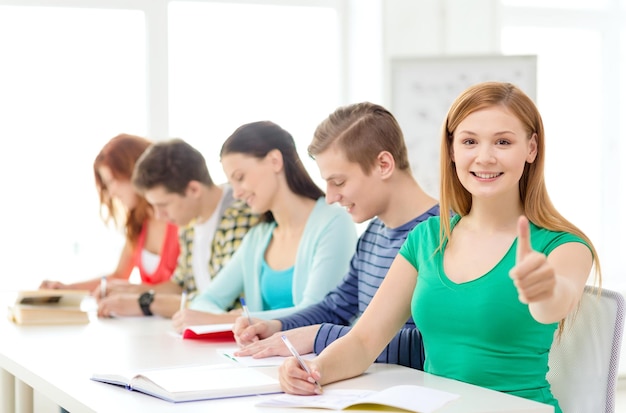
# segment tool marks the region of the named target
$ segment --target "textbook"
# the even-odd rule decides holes
[[[194,339],[218,341],[234,341],[234,334],[232,330],[234,323],[230,323],[226,324],[195,325],[187,327],[183,332],[182,337],[185,339]]]
[[[301,407],[340,410],[358,406],[363,408],[375,406],[390,407],[420,413],[430,413],[434,412],[453,400],[458,399],[460,395],[416,385],[397,385],[380,391],[349,389],[324,389],[322,395],[301,396],[285,394],[270,398],[257,403],[256,406],[271,407]]]
[[[125,387],[130,390],[139,392],[171,402],[183,402],[276,393],[280,393],[281,389],[277,378],[259,369],[235,366],[231,362],[222,364],[181,366],[168,368],[146,370],[127,376],[116,374],[93,374],[91,380]]]
[[[81,304],[84,298],[89,297],[89,291],[82,290],[42,289],[36,290],[22,291],[18,292],[15,302],[9,309],[9,319],[17,324],[24,325],[76,324],[85,324],[89,322],[88,312],[81,309]]]

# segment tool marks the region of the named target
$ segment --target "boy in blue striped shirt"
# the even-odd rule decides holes
[[[291,355],[279,336],[286,335],[300,354],[318,353],[335,340],[348,332],[354,322],[363,312],[377,290],[408,234],[417,224],[440,212],[437,200],[425,193],[412,175],[402,131],[393,115],[383,107],[367,102],[339,108],[318,126],[308,150],[310,156],[315,159],[323,179],[327,182],[326,199],[328,203],[339,203],[346,208],[355,222],[360,223],[371,220],[360,237],[348,271],[341,283],[320,302],[287,317],[271,320],[252,320],[252,326],[246,317],[237,319],[234,329],[236,340],[242,347],[235,355],[260,358],[277,355],[286,356]],[[375,361],[398,364],[421,369],[424,359],[421,335],[410,317],[403,327]]]

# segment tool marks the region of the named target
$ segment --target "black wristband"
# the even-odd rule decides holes
[[[140,295],[138,300],[140,308],[145,316],[152,316],[153,314],[150,309],[150,305],[151,305],[154,299],[155,292],[152,290],[148,290],[150,291],[145,292]]]

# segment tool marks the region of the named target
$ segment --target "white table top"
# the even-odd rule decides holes
[[[260,396],[182,403],[175,404],[119,387],[90,380],[92,373],[131,373],[142,369],[192,364],[225,362],[215,350],[225,344],[182,339],[173,334],[170,320],[155,317],[100,319],[93,316],[89,325],[71,326],[16,326],[3,317],[0,323],[0,366],[58,404],[73,412],[151,412],[244,411],[248,412],[293,411],[298,413],[311,412],[321,413],[320,409],[283,409],[256,407],[255,403],[264,396]],[[417,384],[459,394],[460,398],[443,407],[437,413],[553,413],[551,406],[424,373],[420,371],[395,365],[374,364],[365,375],[325,386],[325,388],[348,388],[381,389],[399,384]]]

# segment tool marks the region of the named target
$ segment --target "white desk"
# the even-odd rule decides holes
[[[200,411],[221,412],[274,412],[288,413],[323,412],[318,409],[277,409],[256,407],[255,403],[263,396],[238,398],[175,404],[115,386],[89,380],[93,372],[115,373],[148,368],[186,364],[224,362],[214,349],[225,345],[189,340],[183,340],[171,334],[170,320],[158,318],[99,319],[93,318],[90,324],[81,326],[16,326],[3,317],[0,323],[0,383],[3,392],[0,396],[3,410],[29,413],[32,408],[32,388],[73,413],[92,412],[196,412]],[[326,386],[338,388],[382,389],[396,384],[407,383],[422,385],[460,394],[460,398],[441,409],[437,413],[551,413],[554,409],[550,406],[440,377],[396,365],[375,364],[363,376]],[[16,407],[7,405],[16,402]]]

